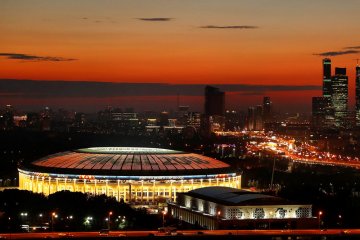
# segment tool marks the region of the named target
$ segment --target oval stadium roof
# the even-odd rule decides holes
[[[63,152],[47,156],[31,163],[25,168],[28,170],[36,170],[42,172],[51,172],[69,174],[88,174],[127,175],[137,174],[138,175],[180,175],[203,174],[217,174],[235,172],[229,165],[218,160],[197,154],[166,149],[150,148],[116,147],[103,147],[99,148],[88,148],[71,151]]]

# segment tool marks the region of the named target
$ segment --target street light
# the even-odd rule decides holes
[[[22,212],[20,213],[21,217],[21,221],[24,223],[26,223],[28,214],[27,212]]]
[[[338,222],[340,228],[342,224],[342,216],[340,213],[338,216]]]
[[[318,222],[319,226],[319,230],[321,227],[321,217],[323,213],[324,212],[320,211],[318,213],[318,218],[319,224]]]
[[[165,225],[165,219],[166,211],[162,211],[162,222],[163,228]]]
[[[275,170],[276,158],[274,157],[272,170],[271,179],[270,186],[270,190],[273,191],[273,183]]]
[[[52,212],[51,217],[51,226],[53,232],[54,230],[54,218],[57,217],[56,212]]]
[[[108,228],[110,231],[111,221],[111,216],[113,213],[111,210],[108,215]]]

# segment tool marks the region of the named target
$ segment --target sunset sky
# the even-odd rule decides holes
[[[310,111],[311,96],[319,96],[322,77],[321,59],[328,54],[335,66],[348,67],[350,103],[353,105],[356,58],[360,58],[360,1],[354,0],[216,0],[75,0],[50,1],[46,0],[0,0],[0,79],[24,80],[71,81],[129,83],[161,83],[167,85],[190,84],[235,84],[254,86],[249,88],[229,88],[227,92],[227,107],[246,109],[248,105],[261,103],[262,95],[270,95],[279,110],[301,110]],[[167,94],[150,91],[139,94],[113,94],[97,96],[54,95],[40,96],[38,91],[30,93],[20,83],[11,88],[0,80],[4,89],[0,89],[0,105],[12,104],[19,108],[28,108],[49,106],[85,109],[102,108],[108,104],[121,107],[131,106],[141,110],[150,109],[175,108],[176,96],[173,91]],[[182,104],[190,104],[193,110],[203,110],[202,92],[188,94],[185,87],[179,94]],[[294,88],[288,91],[277,89],[282,86],[307,86],[303,88]],[[139,84],[139,89],[146,89],[147,84]],[[277,85],[268,88],[263,85]]]

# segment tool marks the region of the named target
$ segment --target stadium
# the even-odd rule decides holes
[[[227,164],[215,159],[197,154],[166,149],[154,148],[114,147],[97,147],[95,148],[87,148],[53,154],[45,157],[19,168],[19,188],[47,195],[63,190],[76,191],[95,195],[104,194],[129,203],[141,205],[152,205],[167,200],[176,201],[176,193],[188,191],[207,186],[226,186],[241,189],[241,175]]]

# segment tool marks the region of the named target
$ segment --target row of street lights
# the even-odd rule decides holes
[[[323,211],[319,211],[318,214],[318,220],[319,230],[321,227],[323,213]],[[342,216],[340,213],[338,216],[338,220],[339,222],[338,221],[339,228],[341,226]]]
[[[57,218],[59,218],[59,216],[56,212],[52,212],[50,213],[51,221],[51,231],[54,231],[54,224]],[[109,211],[107,216],[105,219],[105,220],[107,223],[109,231],[111,227],[111,218],[113,214],[113,212],[111,211]],[[86,225],[90,225],[94,219],[93,218],[92,216],[89,216],[85,218],[84,224]],[[118,218],[114,221],[119,222],[119,221],[123,224],[127,223],[126,222],[126,216],[118,216]],[[27,212],[22,212],[19,214],[23,220],[27,218],[29,215],[29,213]],[[72,215],[68,215],[67,217],[66,215],[66,220],[71,221],[69,220],[73,220],[74,216]],[[39,213],[38,216],[38,217],[42,219],[44,217],[43,213]],[[8,217],[8,221],[10,222],[11,221],[11,217]],[[61,219],[65,219],[65,216],[64,218]],[[164,223],[164,218],[163,221]]]

